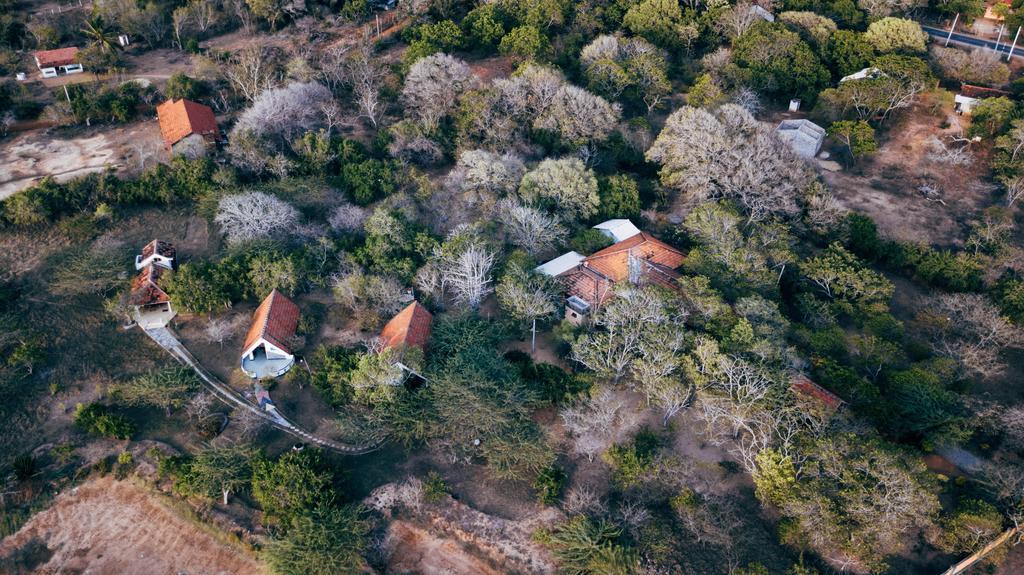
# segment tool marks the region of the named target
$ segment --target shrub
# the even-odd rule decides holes
[[[108,406],[97,403],[93,403],[86,405],[78,404],[75,411],[74,418],[75,425],[87,432],[95,435],[117,439],[129,439],[135,433],[135,426],[126,418],[118,414],[110,413]]]
[[[603,454],[602,459],[614,469],[613,480],[622,488],[634,487],[642,483],[644,479],[654,468],[656,453],[660,443],[658,437],[646,428],[637,433],[630,445],[615,445]]]
[[[556,466],[551,466],[541,471],[538,475],[534,482],[534,488],[538,495],[538,499],[541,504],[550,506],[555,504],[560,496],[567,479],[565,472],[560,468]]]

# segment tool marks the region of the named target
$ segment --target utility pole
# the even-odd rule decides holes
[[[949,42],[954,31],[959,17],[959,13],[957,13],[953,22],[946,40],[944,46],[948,46]]]
[[[1000,25],[1000,27],[995,46],[995,51],[999,52],[999,47],[1001,38],[1005,25],[1005,23],[1004,23]]]
[[[1019,26],[1008,54],[1007,61],[1009,62],[1011,59],[1016,46],[1017,41],[1020,35],[1021,27]]]
[[[536,326],[537,320],[535,317],[532,322],[532,326],[531,355],[534,355],[536,350]]]

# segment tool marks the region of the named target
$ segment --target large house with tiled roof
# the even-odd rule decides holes
[[[171,304],[171,299],[162,286],[171,272],[169,268],[153,265],[146,265],[140,269],[139,274],[133,279],[129,296],[129,304],[133,309],[133,318],[138,325],[144,329],[149,329],[163,327],[172,320],[176,313]]]
[[[638,232],[581,260],[573,266],[550,266],[550,262],[537,267],[536,271],[557,277],[567,288],[566,319],[575,323],[581,323],[592,309],[600,306],[614,295],[615,286],[624,282],[634,285],[656,284],[673,290],[680,275],[677,270],[685,260],[685,254],[679,250],[645,232]]]
[[[189,100],[181,99],[175,100],[171,99],[157,106],[158,121],[165,146],[168,151],[173,151],[175,146],[187,138],[200,138],[211,145],[221,140],[220,134],[213,111],[210,107]]]
[[[62,74],[74,74],[83,72],[84,68],[77,60],[79,49],[76,47],[68,47],[50,50],[45,50],[34,52],[34,57],[37,67],[45,78],[52,78]]]
[[[277,377],[289,371],[294,364],[295,359],[291,343],[296,333],[300,316],[299,308],[290,300],[275,289],[263,301],[254,314],[253,321],[245,339],[241,359],[241,368],[248,376],[258,379]]]

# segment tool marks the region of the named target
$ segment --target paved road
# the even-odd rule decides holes
[[[995,41],[958,33],[954,33],[949,42],[964,45],[992,49],[996,49],[1003,54],[1008,54],[1010,50],[1010,44],[1013,40],[1013,36],[1002,38],[997,49]],[[944,43],[950,31],[922,25],[922,29],[937,40]],[[1019,41],[1013,53],[1013,57],[1024,57],[1024,48],[1021,44],[1024,40],[1023,36]]]
[[[146,334],[181,363],[193,369],[207,388],[219,399],[230,406],[244,409],[256,415],[271,425],[302,440],[343,454],[354,455],[364,454],[378,449],[384,442],[363,446],[356,446],[341,444],[326,438],[314,435],[297,426],[275,410],[271,411],[262,410],[206,370],[167,327],[144,330]]]

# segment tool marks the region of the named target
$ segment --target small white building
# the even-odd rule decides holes
[[[44,78],[51,78],[56,77],[61,74],[76,74],[85,71],[81,64],[77,62],[77,57],[80,50],[76,47],[69,47],[52,50],[36,51],[34,56],[37,67],[41,72]]]
[[[784,142],[799,156],[805,159],[813,159],[819,151],[827,133],[825,129],[806,119],[797,119],[793,120],[783,120],[776,129],[776,135]]]
[[[954,109],[957,114],[962,115],[971,115],[973,110],[981,101],[981,99],[967,96],[960,94],[956,94],[954,98]]]
[[[154,239],[143,248],[142,253],[137,255],[135,261],[136,270],[140,270],[145,267],[152,265],[168,269],[174,269],[175,263],[176,251],[174,245],[165,241]]]
[[[755,4],[751,7],[751,12],[762,19],[768,22],[775,22],[775,17],[770,11],[759,5]]]
[[[868,67],[849,75],[843,77],[839,82],[841,84],[848,81],[867,79],[873,79],[881,77],[885,75],[881,70],[875,67]]]
[[[241,357],[241,369],[250,377],[257,379],[277,377],[289,371],[294,364],[295,358],[291,348],[291,340],[295,337],[300,315],[299,307],[275,289],[264,300],[254,314],[253,322],[246,337]]]
[[[554,277],[562,274],[577,267],[586,257],[574,251],[570,251],[535,268],[535,272]]]
[[[616,243],[628,239],[641,233],[641,231],[628,219],[612,219],[593,226],[593,229],[598,230],[611,239]]]

